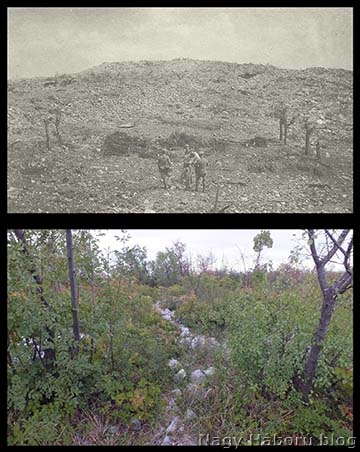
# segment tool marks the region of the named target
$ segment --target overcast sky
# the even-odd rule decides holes
[[[137,244],[147,247],[149,259],[154,259],[158,251],[165,251],[165,247],[171,247],[175,241],[179,240],[187,245],[187,249],[195,259],[198,254],[206,256],[211,252],[216,258],[216,264],[219,269],[223,264],[243,272],[244,268],[241,258],[241,251],[244,255],[246,260],[246,268],[254,266],[255,255],[253,249],[253,238],[261,231],[257,229],[246,230],[234,229],[219,230],[213,229],[171,229],[151,230],[132,229],[126,231],[132,236],[128,244],[131,246]],[[281,263],[287,262],[290,252],[296,244],[296,239],[300,238],[303,231],[299,230],[270,230],[273,241],[273,248],[269,249],[265,248],[262,254],[264,261],[271,259],[275,268]],[[120,230],[106,230],[104,236],[99,238],[99,243],[102,249],[110,248],[111,250],[120,249],[122,245],[113,238],[122,235]],[[309,259],[305,266],[312,268],[312,261]]]
[[[284,68],[300,68],[319,66],[352,69],[352,8],[152,8],[8,8],[8,78],[22,78],[76,72],[108,61],[152,60],[180,58],[227,61],[241,63],[267,63]]]

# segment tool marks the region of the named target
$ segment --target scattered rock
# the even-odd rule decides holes
[[[191,347],[194,349],[198,347],[204,346],[206,343],[206,338],[202,336],[198,336],[194,337],[191,343]]]
[[[175,376],[175,378],[174,376],[175,381],[179,382],[183,381],[186,377],[186,371],[183,369],[181,369]]]
[[[197,416],[195,412],[190,408],[189,408],[186,410],[185,419],[190,420],[188,419],[193,419],[197,418]]]
[[[172,398],[168,401],[167,410],[168,411],[174,411],[176,408],[176,400],[173,398]]]
[[[173,418],[173,419],[169,425],[166,430],[166,433],[171,433],[175,432],[177,424],[179,420],[179,417],[177,416]]]
[[[184,336],[186,337],[181,337],[178,339],[178,343],[181,344],[185,344],[185,343],[189,345],[191,344],[192,340],[193,339],[189,336]]]
[[[174,313],[170,310],[166,308],[162,310],[162,316],[167,320],[172,320],[173,318]]]
[[[171,368],[175,368],[180,366],[181,368],[181,366],[178,360],[174,359],[170,359],[168,363],[168,366]]]
[[[177,397],[181,396],[182,392],[179,388],[177,388],[171,391],[171,393],[176,397]]]
[[[137,431],[141,430],[142,426],[142,424],[140,420],[136,418],[133,418],[130,423],[130,424],[132,428],[133,429]]]
[[[204,372],[202,370],[198,369],[191,373],[191,383],[195,384],[199,384],[203,382],[206,378],[206,376]]]
[[[208,369],[204,371],[204,374],[207,376],[211,376],[215,374],[216,370],[216,368],[215,367],[212,367],[208,368]]]
[[[161,444],[162,445],[172,445],[172,441],[170,437],[167,435],[166,435],[163,440]]]
[[[191,333],[188,327],[187,327],[180,325],[181,335],[182,336],[187,336],[191,335]]]
[[[198,400],[204,399],[207,391],[206,390],[206,389],[198,384],[191,383],[187,386],[187,390],[190,396]]]

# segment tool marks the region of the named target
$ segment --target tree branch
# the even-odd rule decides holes
[[[335,243],[333,247],[326,256],[323,257],[322,260],[323,265],[326,265],[332,258],[341,247],[342,244],[350,231],[349,229],[346,229],[342,231],[337,240],[334,239]]]

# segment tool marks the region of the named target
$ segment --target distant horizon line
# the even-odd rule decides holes
[[[85,68],[75,72],[59,72],[52,75],[39,75],[20,77],[8,77],[6,81],[16,81],[32,79],[53,78],[65,75],[76,75],[107,64],[114,64],[139,63],[150,62],[154,63],[169,62],[180,60],[185,60],[197,62],[209,62],[239,65],[266,66],[281,70],[298,71],[302,71],[314,69],[337,70],[341,70],[351,72],[353,72],[353,69],[348,69],[341,67],[317,66],[310,66],[302,68],[289,68],[276,66],[270,63],[259,63],[245,62],[241,63],[237,62],[212,59],[210,60],[195,59],[186,57],[177,57],[179,58],[165,59],[153,59],[131,60],[107,61]]]

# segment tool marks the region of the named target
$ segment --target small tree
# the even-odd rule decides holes
[[[156,256],[156,260],[152,262],[152,276],[156,284],[165,286],[169,286],[177,284],[181,281],[181,275],[178,260],[176,256],[171,249],[164,252],[158,252]]]
[[[189,274],[189,262],[186,256],[185,257],[186,246],[185,244],[179,241],[175,241],[171,249],[167,249],[167,251],[172,252],[175,256],[178,262],[180,273],[182,277],[183,277]]]
[[[119,275],[128,277],[129,287],[130,285],[131,277],[135,277],[140,283],[147,283],[149,280],[149,275],[147,257],[147,253],[146,248],[138,245],[134,245],[133,247],[126,246],[125,245],[121,251],[115,250],[116,266],[119,271]]]
[[[304,368],[303,378],[296,379],[295,384],[302,393],[304,400],[308,401],[309,395],[313,385],[313,381],[316,371],[320,354],[331,320],[335,308],[337,297],[351,288],[353,283],[353,276],[351,264],[351,259],[353,247],[353,237],[349,238],[350,230],[346,228],[340,232],[332,231],[325,229],[322,231],[325,238],[325,244],[319,245],[319,238],[320,232],[313,229],[308,229],[307,232],[309,245],[312,258],[315,264],[317,275],[323,298],[321,312],[319,321]],[[327,277],[327,272],[326,267],[333,259],[336,254],[340,254],[343,258],[342,263],[344,270],[337,280],[330,282]]]
[[[54,122],[55,126],[55,131],[58,142],[58,143],[61,147],[63,145],[63,141],[61,136],[59,128],[61,120],[62,115],[62,111],[60,108],[56,108],[55,111],[55,118]]]
[[[309,155],[310,149],[310,139],[315,130],[315,123],[312,121],[307,117],[305,120],[304,124],[305,136],[305,155]]]
[[[47,149],[49,152],[51,151],[50,144],[49,125],[50,120],[47,118],[43,118],[44,125],[45,127],[46,145]]]
[[[255,270],[259,269],[260,263],[260,257],[264,247],[271,248],[272,248],[273,244],[273,240],[272,239],[269,231],[263,230],[260,233],[255,236],[253,240],[254,242],[253,250],[257,253],[256,261],[255,266]]]

